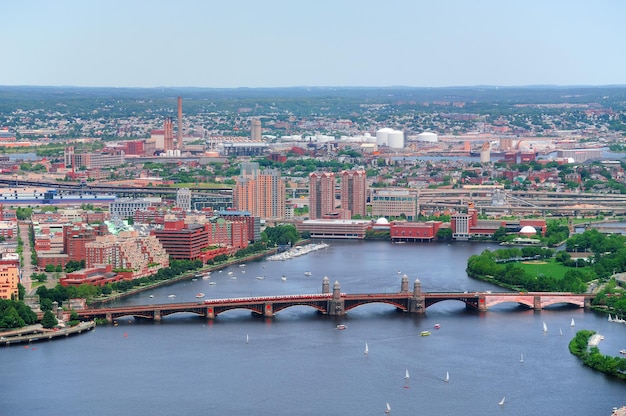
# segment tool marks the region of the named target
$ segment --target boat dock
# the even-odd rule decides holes
[[[60,337],[66,337],[70,335],[80,334],[84,331],[92,330],[95,326],[95,321],[89,321],[87,322],[81,322],[76,326],[51,329],[44,328],[40,325],[34,325],[16,330],[4,332],[0,333],[0,346],[9,346],[14,344],[29,343],[47,340]]]
[[[591,347],[596,347],[599,345],[600,341],[604,339],[604,338],[602,335],[598,334],[593,334],[589,340],[588,345]]]

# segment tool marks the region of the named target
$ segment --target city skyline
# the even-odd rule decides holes
[[[382,4],[372,1],[320,2],[301,4],[279,0],[236,3],[188,1],[176,6],[162,1],[120,2],[62,0],[58,2],[12,2],[4,6],[6,19],[1,39],[4,63],[0,85],[40,85],[102,87],[202,87],[212,88],[318,86],[399,86],[432,87],[488,85],[503,86],[554,85],[626,85],[622,69],[626,63],[626,57],[619,53],[626,30],[619,20],[626,10],[626,3],[616,0],[603,0],[597,3],[557,0],[548,3],[535,0],[505,4],[494,0],[476,3],[453,0],[437,2],[390,1]]]

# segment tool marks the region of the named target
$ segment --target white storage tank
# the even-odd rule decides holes
[[[376,133],[376,144],[380,146],[381,145],[388,145],[388,134],[394,130],[390,128],[381,128],[383,129],[379,129]]]
[[[390,148],[394,148],[399,149],[404,148],[404,133],[398,130],[394,130],[388,133],[388,145]]]
[[[430,132],[424,132],[419,134],[418,133],[417,140],[421,142],[426,142],[433,143],[438,141],[438,137],[437,134]]]

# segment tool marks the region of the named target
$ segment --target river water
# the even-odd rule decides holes
[[[626,384],[584,367],[566,348],[577,329],[592,329],[606,336],[599,346],[603,353],[615,355],[626,346],[626,325],[608,323],[605,316],[566,306],[557,306],[537,312],[512,304],[499,305],[485,313],[467,310],[460,301],[445,301],[428,308],[424,317],[397,312],[388,305],[364,305],[339,318],[321,316],[305,306],[283,310],[271,319],[252,317],[248,311],[228,311],[212,321],[185,314],[165,317],[161,323],[120,319],[118,326],[98,327],[95,331],[66,339],[0,349],[3,372],[0,383],[0,415],[266,415],[383,415],[387,401],[393,415],[561,415],[610,415],[612,407],[626,405]],[[195,301],[195,293],[204,292],[207,298],[306,293],[320,293],[323,275],[339,282],[344,293],[398,292],[402,273],[408,274],[411,285],[419,277],[424,291],[497,291],[502,289],[468,278],[464,270],[469,256],[492,246],[468,243],[391,245],[387,242],[358,242],[332,241],[329,248],[290,260],[275,262],[263,260],[214,272],[209,280],[187,281],[121,300],[117,304],[135,304]],[[347,330],[335,330],[337,323],[347,324]],[[422,330],[431,330],[431,336],[419,336]],[[542,330],[543,321],[548,327],[547,333]],[[367,342],[369,354],[363,354]]]

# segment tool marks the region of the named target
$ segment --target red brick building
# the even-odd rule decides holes
[[[104,224],[93,226],[86,224],[77,224],[69,225],[63,227],[63,241],[64,253],[68,254],[70,261],[80,261],[86,259],[86,253],[85,244],[89,242],[95,241],[96,237],[108,234],[108,227]]]
[[[390,237],[392,242],[407,241],[430,241],[435,239],[437,232],[443,223],[439,221],[417,222],[393,221],[390,225]]]
[[[209,245],[209,224],[199,225],[201,224],[189,224],[186,228],[183,219],[165,221],[164,229],[154,231],[154,234],[161,243],[169,255],[174,259],[201,260],[203,250],[207,249]]]

